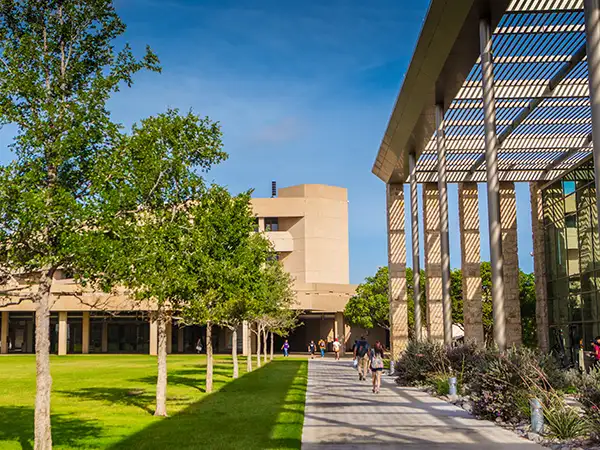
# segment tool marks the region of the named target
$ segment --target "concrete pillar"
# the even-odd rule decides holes
[[[59,323],[58,332],[58,355],[67,355],[67,341],[68,333],[67,328],[68,330],[67,317],[67,312],[63,311],[58,313],[58,319]]]
[[[450,278],[450,260],[449,237],[448,200],[446,177],[446,153],[444,131],[444,113],[443,106],[439,104],[436,107],[436,139],[438,155],[438,180],[439,202],[440,228],[441,270],[442,285],[444,342],[447,346],[452,343],[452,302],[450,292],[451,285]]]
[[[410,187],[411,226],[412,254],[413,284],[414,314],[414,336],[417,341],[422,340],[422,316],[420,300],[421,296],[420,285],[420,244],[419,225],[418,198],[416,170],[416,157],[413,151],[409,155]]]
[[[500,191],[498,169],[497,145],[493,61],[491,30],[490,21],[484,18],[480,20],[479,26],[482,81],[482,97],[484,113],[485,143],[486,181],[488,208],[488,219],[490,254],[491,272],[491,292],[493,308],[494,340],[498,348],[502,353],[506,348],[506,331],[505,326],[506,322],[504,300],[503,259],[500,202]]]
[[[102,353],[104,353],[108,352],[108,324],[105,320],[102,324],[102,334],[101,349]]]
[[[31,320],[26,321],[26,352],[29,353],[33,353],[34,333],[34,322],[35,318],[33,316]]]
[[[600,0],[584,0],[584,5],[588,72],[588,78],[591,106],[593,148],[593,154],[596,192],[596,207],[600,219]],[[598,228],[600,234],[600,220],[598,220]]]
[[[478,188],[476,183],[460,183],[458,186],[461,259],[463,309],[465,340],[475,342],[480,345],[484,345],[484,334],[482,318],[482,285],[480,269],[481,262],[480,251],[480,229],[478,195]]]
[[[172,326],[172,322],[169,318],[166,325],[167,349],[167,354],[171,354],[172,352],[172,332],[173,334]]]
[[[406,247],[404,226],[405,222],[405,206],[403,184],[387,184],[387,213],[388,247],[389,286],[390,306],[390,337],[392,358],[397,359],[408,343],[408,320],[406,274]]]
[[[242,324],[242,355],[244,356],[248,356],[251,350],[248,347],[248,335],[251,331],[250,332],[248,321],[243,321]]]
[[[439,204],[438,188],[436,183],[423,183],[423,207],[425,242],[425,267],[426,275],[427,323],[428,339],[432,341],[442,342],[444,338],[442,295],[441,258]]]
[[[344,317],[343,312],[336,312],[334,322],[334,336],[338,339],[341,344],[341,354],[344,355],[346,347],[346,339],[347,339],[345,331],[344,322]]]
[[[504,292],[504,296],[506,320],[506,346],[522,345],[521,313],[520,309],[518,243],[517,238],[517,220],[516,199],[514,183],[510,182],[502,182],[500,185],[500,198],[502,233]]]
[[[149,354],[155,357],[158,353],[158,330],[156,318],[152,318],[150,322],[149,330]]]
[[[0,352],[3,354],[7,354],[9,349],[8,341],[9,331],[9,311],[2,311],[1,315],[0,332],[0,343],[1,347]]]
[[[547,353],[550,349],[549,342],[548,303],[546,271],[546,257],[544,237],[543,214],[543,208],[541,191],[538,183],[530,183],[530,193],[532,217],[532,226],[534,269],[536,300],[536,327],[538,348]]]
[[[177,343],[178,353],[184,353],[185,349],[184,342],[185,337],[184,336],[184,327],[180,327],[178,328],[178,332]]]
[[[82,354],[89,354],[90,329],[90,312],[83,312],[82,329]]]

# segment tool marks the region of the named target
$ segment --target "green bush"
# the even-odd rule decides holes
[[[425,384],[433,374],[447,371],[449,366],[446,356],[446,351],[443,345],[437,343],[411,341],[408,345],[406,350],[394,366],[397,383],[404,386],[412,386]]]
[[[596,438],[600,437],[600,370],[596,369],[591,369],[589,373],[585,373],[581,374],[577,377],[569,376],[569,378],[575,385],[577,391],[576,396],[579,401],[583,406],[585,417],[589,425],[592,432]]]
[[[546,424],[546,429],[550,437],[556,438],[562,440],[570,440],[584,435],[588,432],[589,428],[588,422],[581,417],[577,410],[564,404],[562,400],[554,400],[544,408],[544,416]]]

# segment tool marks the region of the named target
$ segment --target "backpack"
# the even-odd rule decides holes
[[[367,354],[369,350],[369,346],[368,342],[364,341],[360,341],[359,340],[358,345],[357,355],[362,358],[363,357]]]
[[[382,358],[379,354],[375,354],[373,357],[371,364],[371,368],[374,369],[383,369],[384,367],[384,363]]]

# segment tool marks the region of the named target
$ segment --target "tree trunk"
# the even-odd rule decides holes
[[[257,324],[257,349],[256,353],[257,361],[257,367],[260,368],[261,366],[261,348],[262,344],[261,339],[261,326]]]
[[[274,335],[272,331],[270,334],[270,361],[272,361],[274,357]]]
[[[50,299],[52,282],[55,269],[50,269],[41,276],[40,283],[37,295],[36,322],[35,340],[36,340],[35,350],[36,354],[36,392],[34,422],[34,446],[35,450],[52,450],[51,422],[50,413],[50,401],[52,381],[50,370]]]
[[[213,358],[212,335],[212,323],[208,320],[206,327],[206,352],[207,358],[206,381],[206,387],[205,392],[208,393],[212,392],[213,382]]]
[[[263,331],[263,341],[264,347],[263,358],[265,365],[268,361],[268,333],[266,329],[264,330]]]
[[[154,415],[157,416],[167,416],[166,402],[167,392],[167,334],[166,313],[159,308],[157,315],[158,343],[158,373],[156,391],[156,407]]]
[[[233,379],[237,379],[239,376],[238,356],[237,353],[237,328],[233,328],[232,335],[232,348],[233,370]]]
[[[248,324],[247,339],[247,371],[248,373],[252,371],[253,370],[252,365],[252,348],[251,350],[252,344],[252,326],[249,322]]]

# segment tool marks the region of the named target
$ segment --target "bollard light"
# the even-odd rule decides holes
[[[455,377],[450,377],[448,381],[449,387],[449,396],[453,397],[457,396],[457,378]]]
[[[543,430],[544,424],[544,419],[542,407],[540,400],[536,398],[532,398],[529,402],[530,403],[531,419],[531,428],[534,433],[541,434]]]

